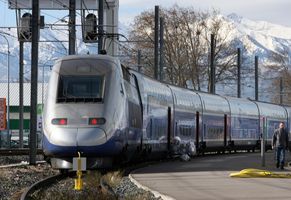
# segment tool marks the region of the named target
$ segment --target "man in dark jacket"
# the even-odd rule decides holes
[[[276,150],[276,167],[282,169],[284,169],[285,157],[285,149],[288,149],[288,144],[289,140],[288,137],[288,133],[285,128],[284,122],[281,122],[278,129],[276,129],[273,135],[272,144],[272,148]]]

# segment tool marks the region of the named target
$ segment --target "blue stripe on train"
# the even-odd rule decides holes
[[[91,146],[61,146],[50,143],[45,135],[43,135],[43,150],[45,155],[50,156],[57,156],[62,157],[71,156],[75,156],[79,155],[77,153],[78,151],[82,153],[82,156],[94,156],[98,157],[101,156],[103,157],[116,155],[120,153],[122,149],[122,144],[112,138],[105,143],[101,145]]]

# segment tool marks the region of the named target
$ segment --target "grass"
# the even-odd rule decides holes
[[[124,173],[122,172],[124,171],[117,170],[119,171],[115,171],[107,173],[104,177],[103,177],[105,181],[106,181],[108,185],[112,187],[112,188],[115,187],[120,184],[121,181]]]

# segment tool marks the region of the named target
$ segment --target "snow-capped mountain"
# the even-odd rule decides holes
[[[287,27],[280,25],[274,24],[264,21],[255,21],[247,19],[233,13],[225,17],[224,16],[225,21],[233,27],[231,35],[231,39],[239,39],[247,48],[247,54],[256,56],[255,55],[259,56],[261,60],[265,63],[271,62],[270,57],[271,54],[274,53],[282,54],[282,52],[287,52],[289,56],[291,53],[291,27]]]
[[[233,40],[237,41],[237,44],[241,44],[247,48],[243,52],[245,59],[243,62],[244,67],[248,68],[254,71],[254,60],[255,56],[259,56],[259,96],[261,100],[270,101],[275,91],[270,92],[271,86],[274,80],[278,78],[278,69],[283,69],[283,65],[284,65],[290,68],[291,64],[291,59],[288,58],[291,56],[291,27],[274,24],[264,21],[256,21],[244,18],[233,13],[227,16],[218,16],[224,21],[226,26],[231,27],[230,29],[225,28],[229,35],[228,38],[229,41]],[[247,97],[254,98],[254,72],[242,78],[242,96]],[[236,94],[236,82],[231,85],[232,86],[223,84],[217,87],[217,93],[235,96]],[[274,57],[280,55],[284,59],[284,63],[274,60]],[[266,66],[270,66],[273,65],[279,66],[275,71]]]
[[[247,49],[243,54],[251,60],[253,61],[255,55],[259,56],[260,62],[260,73],[268,73],[267,69],[262,65],[272,63],[269,56],[275,53],[280,53],[285,52],[285,56],[291,55],[291,27],[287,27],[262,21],[255,21],[244,18],[235,14],[231,14],[227,16],[220,16],[231,29],[228,40],[235,40],[244,45]],[[68,31],[63,29],[67,28],[65,27],[51,29],[47,28],[40,31],[41,36],[39,46],[39,79],[41,82],[43,76],[45,81],[47,81],[50,67],[56,59],[68,54]],[[1,35],[5,35],[9,42],[10,62],[10,81],[18,81],[19,55],[19,43],[17,39],[17,33],[16,29],[11,29],[9,30],[5,30],[5,34],[0,32],[0,82],[7,82],[7,56],[8,50],[7,43]],[[77,27],[77,34],[76,51],[78,54],[95,53],[97,52],[97,44],[92,43],[86,44],[82,42],[81,31],[81,27]],[[25,43],[24,50],[24,73],[25,79],[30,80],[30,60],[31,54],[30,49],[31,43]],[[126,33],[126,26],[122,25],[120,31],[122,28],[122,34]],[[291,60],[289,60],[287,64],[291,66]]]

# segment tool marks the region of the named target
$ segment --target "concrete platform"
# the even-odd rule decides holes
[[[278,170],[275,166],[273,151],[266,154],[266,167],[262,167],[260,153],[242,153],[219,155],[214,155],[195,158],[188,162],[177,161],[162,163],[137,170],[131,174],[131,177],[139,184],[153,191],[158,195],[162,195],[163,199],[192,200],[276,200],[291,200],[291,179],[283,178],[233,178],[229,177],[230,173],[239,171],[248,168],[265,169],[273,172],[284,173],[291,173],[291,167],[285,167],[285,170]],[[289,152],[286,152],[286,161],[291,162],[291,156]]]

